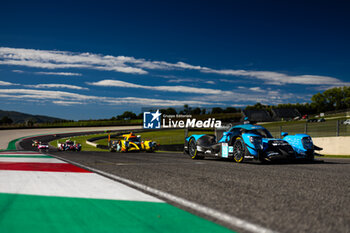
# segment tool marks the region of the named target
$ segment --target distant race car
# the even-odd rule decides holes
[[[58,150],[61,151],[80,151],[82,147],[81,148],[81,144],[77,144],[74,142],[70,140],[66,140],[66,142],[64,143],[57,143],[58,147]]]
[[[49,149],[49,145],[48,144],[44,144],[40,142],[37,147],[39,151],[48,151]]]
[[[232,127],[226,132],[224,132],[222,138],[217,141],[215,135],[209,135],[203,134],[190,136],[185,139],[184,152],[189,155],[192,159],[201,159],[207,156],[211,156],[223,158],[229,158],[238,163],[249,160],[257,160],[262,162],[280,159],[285,159],[292,160],[297,159],[314,160],[315,150],[321,150],[323,149],[313,145],[313,142],[310,136],[305,134],[288,135],[287,133],[282,133],[283,139],[279,139],[273,138],[269,131],[262,126],[250,124],[245,124]]]
[[[141,136],[139,135],[134,135],[132,132],[129,134],[122,135],[123,139],[119,140],[114,140],[109,143],[109,148],[111,152],[120,152],[139,151],[153,152],[157,149],[157,145],[156,142],[150,140],[142,141],[141,140]]]
[[[41,142],[37,140],[33,140],[32,143],[32,147],[37,147]]]

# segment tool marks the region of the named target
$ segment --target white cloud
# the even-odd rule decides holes
[[[193,100],[174,100],[156,99],[144,98],[130,97],[127,97],[123,98],[119,98],[108,100],[105,101],[114,104],[120,105],[123,104],[134,104],[152,106],[182,106],[186,104],[192,105],[193,106],[214,105],[221,105],[221,103]]]
[[[9,97],[17,99],[23,99],[25,100],[26,98],[31,99],[39,99],[44,101],[47,100],[79,100],[83,101],[92,100],[96,100],[100,97],[92,96],[90,96],[68,92],[58,91],[38,90],[32,89],[0,89],[0,93]]]
[[[12,72],[19,73],[24,73],[24,71],[20,70],[12,70]]]
[[[4,81],[0,81],[0,86],[7,86],[16,85],[20,85],[18,84],[17,84],[9,82]]]
[[[292,84],[315,85],[332,85],[337,82],[340,85],[349,85],[349,83],[345,83],[340,80],[336,78],[326,76],[312,75],[298,75],[296,76],[283,74],[283,73],[267,71],[257,71],[235,70],[221,70],[207,69],[203,69],[202,72],[208,73],[212,73],[224,75],[239,76],[252,78],[262,80],[267,84],[278,85]],[[224,79],[220,81],[229,82],[231,80],[224,80]],[[231,82],[235,82],[233,79]]]
[[[12,70],[12,72],[19,73],[31,73],[39,75],[46,75],[63,76],[82,76],[82,74],[80,73],[64,72],[34,72],[19,70]]]
[[[84,104],[83,102],[71,101],[52,101],[52,103],[59,105],[65,106],[78,105]]]
[[[217,94],[215,95],[222,94],[233,94],[232,92],[228,91],[224,91],[216,89],[202,88],[191,87],[185,86],[152,86],[140,85],[122,81],[116,80],[103,80],[96,82],[88,83],[86,84],[97,86],[119,87],[130,88],[137,88],[153,90],[171,92],[193,93],[194,94]]]
[[[231,83],[237,84],[238,83],[242,83],[242,80],[240,79],[236,79],[232,80],[228,79],[219,79],[220,82]]]
[[[122,105],[129,104],[134,104],[142,106],[146,105],[149,106],[182,106],[186,104],[198,106],[211,105],[221,105],[215,101],[215,102],[192,100],[180,100],[158,99],[147,98],[131,97],[120,97],[122,98],[109,97],[91,96],[73,93],[69,92],[57,91],[40,90],[32,89],[0,89],[0,98],[4,98],[7,100],[11,99],[24,101],[28,101],[39,100],[42,102],[51,102],[58,105],[87,104],[92,104],[96,103],[103,104]]]
[[[14,65],[49,69],[72,68],[84,68],[102,70],[118,71],[119,72],[139,74],[145,74],[148,72],[139,68],[130,66],[125,63],[129,62],[135,64],[137,59],[130,57],[125,57],[121,56],[117,57],[111,56],[104,56],[99,54],[83,53],[76,53],[65,51],[45,50],[25,49],[2,47],[0,47],[0,64],[7,65]]]
[[[73,68],[79,68],[101,70],[137,74],[147,74],[149,70],[197,70],[203,73],[210,73],[220,75],[232,76],[264,81],[265,84],[274,85],[300,84],[303,85],[337,85],[341,86],[350,84],[342,81],[336,78],[328,76],[312,75],[307,74],[299,75],[290,75],[278,72],[270,71],[261,71],[241,70],[225,69],[219,70],[206,67],[193,65],[182,62],[171,63],[164,61],[152,61],[141,58],[138,59],[133,57],[104,55],[88,53],[75,53],[67,51],[45,50],[25,49],[0,47],[0,64],[7,65],[14,65],[41,68],[50,69]],[[232,82],[235,80],[222,79],[223,82]],[[237,81],[242,83],[242,80]]]
[[[192,83],[202,83],[211,84],[215,84],[215,82],[210,80],[201,79],[195,78],[179,78],[175,79],[171,79],[166,82],[173,83],[189,82]]]
[[[25,85],[26,87],[35,88],[65,88],[69,89],[84,90],[90,90],[87,88],[81,87],[79,86],[63,84],[39,84],[35,85]]]
[[[143,74],[149,73],[145,69],[169,70],[170,69],[184,69],[199,70],[203,68],[200,66],[194,66],[183,62],[171,63],[163,61],[151,61],[141,58],[140,60],[133,57],[105,55],[88,53],[75,53],[67,51],[45,50],[41,50],[17,48],[0,47],[0,64],[7,65],[14,65],[49,69],[72,68],[84,68],[110,71],[114,71],[126,73]]]
[[[37,68],[52,69],[71,68],[92,68],[91,66],[82,64],[58,64],[47,62],[31,60],[0,60],[0,64],[7,65],[13,65],[31,67]],[[1,55],[1,50],[0,52],[0,57]]]
[[[249,90],[257,92],[265,92],[265,90],[264,90],[259,87],[253,87],[249,88]]]
[[[79,73],[65,72],[34,72],[35,74],[42,75],[50,75],[65,76],[81,76],[83,75]]]
[[[213,101],[217,102],[234,104],[237,103],[254,104],[258,102],[271,105],[272,104],[276,104],[288,102],[292,101],[295,102],[303,102],[308,101],[311,97],[307,97],[296,94],[286,92],[278,89],[272,90],[269,88],[264,91],[265,92],[259,91],[254,91],[255,87],[252,91],[247,87],[239,87],[231,92],[235,93],[232,95],[209,95],[205,97],[206,101]],[[199,97],[193,97],[193,99],[197,99]]]

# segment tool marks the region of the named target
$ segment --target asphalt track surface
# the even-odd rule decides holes
[[[50,154],[90,167],[134,181],[188,200],[225,213],[278,232],[350,232],[350,159],[321,159],[325,162],[290,164],[286,163],[272,164],[262,164],[248,163],[238,164],[228,161],[215,159],[191,160],[188,156],[178,153],[126,153],[94,152],[60,152],[50,151]],[[242,231],[210,217],[170,202],[176,206],[240,232]],[[21,146],[27,150],[32,149],[29,141],[22,141]]]

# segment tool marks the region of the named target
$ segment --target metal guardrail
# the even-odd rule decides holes
[[[312,137],[327,137],[346,136],[350,136],[350,125],[343,124],[345,119],[341,119],[337,120],[330,120],[323,122],[307,122],[303,123],[287,124],[279,126],[274,126],[262,125],[269,130],[274,137],[279,138],[281,137],[281,132],[287,132],[290,134],[297,134],[304,133],[309,135]]]

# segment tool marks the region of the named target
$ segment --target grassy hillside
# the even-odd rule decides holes
[[[20,123],[24,123],[28,121],[32,121],[38,123],[42,123],[59,121],[63,121],[63,119],[53,117],[38,115],[32,115],[30,114],[13,111],[8,111],[0,110],[0,119],[6,116],[12,119],[13,123],[17,124]]]

